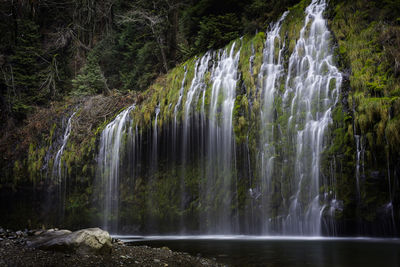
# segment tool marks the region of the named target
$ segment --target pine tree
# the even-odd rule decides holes
[[[12,85],[15,91],[15,94],[11,100],[12,111],[19,117],[24,117],[25,113],[30,110],[32,104],[41,104],[45,97],[40,92],[40,86],[43,80],[43,76],[41,72],[43,68],[41,57],[42,53],[40,38],[39,28],[37,24],[31,20],[25,19],[23,20],[18,20],[18,29],[16,39],[16,45],[12,55],[10,57],[10,64],[11,66],[9,75],[12,79]]]
[[[80,74],[77,75],[75,79],[72,80],[73,89],[72,94],[75,95],[91,95],[100,93],[104,93],[108,90],[106,80],[101,70],[99,65],[98,60],[94,53],[89,53],[86,64],[84,66],[81,70]]]

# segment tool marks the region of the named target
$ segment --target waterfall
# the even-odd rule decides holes
[[[136,107],[132,105],[117,116],[112,122],[107,125],[101,134],[100,141],[100,149],[98,157],[98,174],[101,178],[104,197],[103,207],[103,227],[109,231],[117,232],[118,228],[119,193],[120,191],[119,185],[120,175],[120,168],[122,156],[121,154],[122,146],[126,144],[127,140],[125,135],[128,130],[128,138],[134,141],[132,128],[133,124],[133,120],[130,115],[131,111]]]
[[[184,71],[184,76],[181,84],[181,88],[180,88],[178,100],[174,108],[174,114],[173,131],[172,136],[173,134],[173,148],[172,146],[174,157],[176,158],[177,151],[176,149],[177,145],[178,131],[178,122],[177,118],[179,110],[181,106],[182,100],[184,93],[184,87],[188,70],[187,66],[185,64],[184,68],[185,72]]]
[[[236,42],[231,47],[230,51],[224,50],[220,56],[219,61],[213,73],[208,122],[209,126],[207,138],[207,170],[205,187],[201,193],[203,201],[207,203],[206,205],[211,207],[217,205],[208,211],[204,222],[206,226],[207,231],[215,233],[231,233],[237,226],[231,206],[237,203],[232,203],[232,196],[236,187],[232,171],[233,165],[232,159],[234,148],[234,144],[232,122],[232,117],[236,94],[236,84],[238,77],[237,71],[239,59],[240,51],[235,53]]]
[[[390,162],[389,153],[387,153],[387,171],[388,183],[389,203],[388,202],[385,206],[386,215],[389,215],[390,221],[390,226],[393,233],[397,233],[395,218],[394,214],[393,201],[392,184],[391,179],[390,166]]]
[[[175,104],[174,113],[174,123],[176,127],[177,121],[177,116],[179,109],[181,105],[182,100],[184,92],[184,86],[187,74],[188,68],[187,70],[187,66],[184,67],[185,70],[184,77],[181,84],[181,88],[179,93],[179,97],[176,106]]]
[[[158,153],[158,116],[160,112],[160,110],[159,103],[155,109],[155,116],[153,130],[152,152],[152,170],[153,174],[157,169]]]
[[[364,157],[365,149],[363,140],[362,136],[358,135],[354,135],[356,143],[356,183],[357,201],[360,202],[361,200],[360,181],[361,176],[364,176]]]
[[[325,192],[328,197],[331,192],[327,191],[328,183],[321,178],[320,171],[320,161],[322,152],[325,146],[324,137],[328,126],[331,122],[331,109],[337,102],[342,79],[342,75],[334,65],[333,61],[332,48],[330,41],[331,35],[327,28],[323,13],[326,7],[325,1],[314,0],[306,9],[306,16],[304,25],[300,32],[300,37],[289,60],[288,75],[286,80],[284,100],[289,104],[290,116],[287,123],[289,137],[294,145],[294,179],[292,185],[295,190],[291,196],[288,214],[284,221],[284,234],[321,235],[321,218],[328,201],[325,196]],[[324,191],[321,195],[320,190]]]
[[[65,129],[63,137],[61,146],[57,152],[54,161],[52,171],[52,178],[56,185],[57,195],[57,200],[56,200],[59,210],[61,218],[63,218],[64,214],[65,207],[66,187],[64,179],[63,181],[64,175],[62,171],[63,167],[61,162],[63,153],[64,151],[70,135],[72,127],[72,120],[76,113],[77,112],[73,112],[73,114],[68,118],[67,125]]]
[[[203,93],[203,106],[204,104],[204,95],[206,87],[206,84],[204,80],[204,76],[208,70],[209,63],[211,59],[211,52],[207,52],[201,59],[196,61],[195,65],[194,76],[190,87],[187,93],[187,96],[184,107],[183,135],[183,159],[187,153],[186,148],[187,147],[190,123],[190,119],[192,118],[196,111],[196,107],[199,96],[202,91]],[[192,105],[193,100],[195,100],[194,105]],[[204,113],[204,110],[200,111]]]
[[[263,129],[260,152],[261,156],[261,182],[259,191],[262,195],[262,201],[265,223],[262,228],[262,233],[269,233],[269,215],[271,212],[268,208],[268,203],[274,190],[271,187],[271,182],[273,171],[273,163],[276,153],[274,147],[273,127],[274,118],[273,114],[274,108],[274,99],[276,92],[280,86],[280,80],[284,73],[284,68],[282,64],[282,54],[285,48],[284,44],[281,39],[279,33],[280,35],[281,24],[289,12],[285,12],[277,23],[274,24],[269,32],[267,32],[267,36],[263,52],[263,62],[259,74],[259,80],[262,81],[262,107],[260,116]],[[254,193],[255,191],[250,192]]]
[[[209,63],[212,58],[212,53],[209,51],[202,57],[195,62],[194,75],[190,86],[187,93],[186,100],[183,107],[184,115],[182,133],[182,149],[181,153],[182,159],[181,186],[181,210],[185,210],[187,205],[185,184],[184,179],[187,174],[186,165],[191,163],[190,159],[195,159],[197,155],[197,159],[198,161],[204,155],[204,151],[200,148],[204,148],[204,121],[205,117],[204,110],[204,97],[207,85],[204,79],[209,66]],[[203,93],[202,104],[202,108],[198,111],[197,106],[198,102],[201,93]],[[194,146],[199,147],[198,154],[194,156],[195,151]],[[185,228],[183,220],[182,223],[182,232]]]
[[[70,135],[72,126],[71,127],[72,120],[76,112],[74,112],[69,118],[67,122],[67,124],[63,137],[62,144],[60,148],[57,152],[54,161],[52,172],[52,176],[53,178],[57,178],[57,182],[61,184],[62,174],[62,169],[61,158],[68,140],[69,136]]]
[[[104,227],[113,231],[118,230],[118,219],[120,179],[138,179],[138,185],[130,183],[131,188],[141,194],[134,202],[140,212],[132,221],[149,232],[158,233],[165,231],[222,234],[245,233],[300,235],[321,235],[322,223],[334,228],[335,212],[341,209],[341,201],[336,198],[334,177],[324,178],[320,169],[322,153],[328,144],[325,136],[332,121],[331,112],[338,100],[342,76],[334,64],[330,33],[323,18],[326,2],[314,0],[305,10],[305,21],[292,53],[288,54],[288,44],[281,31],[288,13],[284,13],[280,19],[269,28],[262,52],[262,60],[259,72],[255,63],[260,61],[252,44],[248,70],[256,86],[254,94],[242,84],[237,85],[240,79],[239,62],[242,47],[238,48],[235,42],[227,48],[216,51],[209,51],[195,61],[193,66],[186,65],[179,92],[179,97],[169,120],[163,117],[163,125],[159,124],[160,110],[171,109],[172,103],[160,98],[154,109],[151,122],[140,130],[133,123],[130,113],[136,106],[131,106],[120,114],[106,127],[101,136],[98,168],[104,189]],[[249,121],[245,143],[237,146],[233,129],[235,102],[245,91],[248,95],[250,111],[256,110],[255,121]],[[189,87],[185,92],[185,85],[189,68],[194,73]],[[133,168],[132,175],[121,176],[120,171]],[[135,158],[124,159],[125,153]],[[333,219],[322,222],[327,215]]]

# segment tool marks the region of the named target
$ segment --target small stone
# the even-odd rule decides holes
[[[139,262],[137,261],[133,261],[136,263],[134,264],[139,264]]]
[[[160,261],[161,260],[157,259],[152,260],[156,263],[160,263]]]
[[[43,233],[45,231],[40,230],[38,231],[33,232],[33,235],[36,236],[37,236]]]

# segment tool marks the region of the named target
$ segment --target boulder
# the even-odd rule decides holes
[[[107,254],[111,253],[112,247],[111,237],[107,231],[104,231],[99,228],[89,228],[73,232],[66,230],[58,230],[46,231],[36,236],[30,237],[26,244],[30,247],[48,250],[53,250],[65,252],[74,252],[82,254],[94,253],[97,254]]]

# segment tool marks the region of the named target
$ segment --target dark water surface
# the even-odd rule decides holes
[[[371,266],[388,267],[400,267],[400,239],[340,238],[315,238],[257,237],[235,236],[152,236],[145,237],[121,236],[115,236],[133,245],[146,245],[152,247],[167,247],[174,251],[186,252],[194,256],[200,255],[204,257],[214,258],[219,262],[234,266],[269,266],[273,267],[298,266],[341,267],[354,267],[358,266],[367,267]]]

